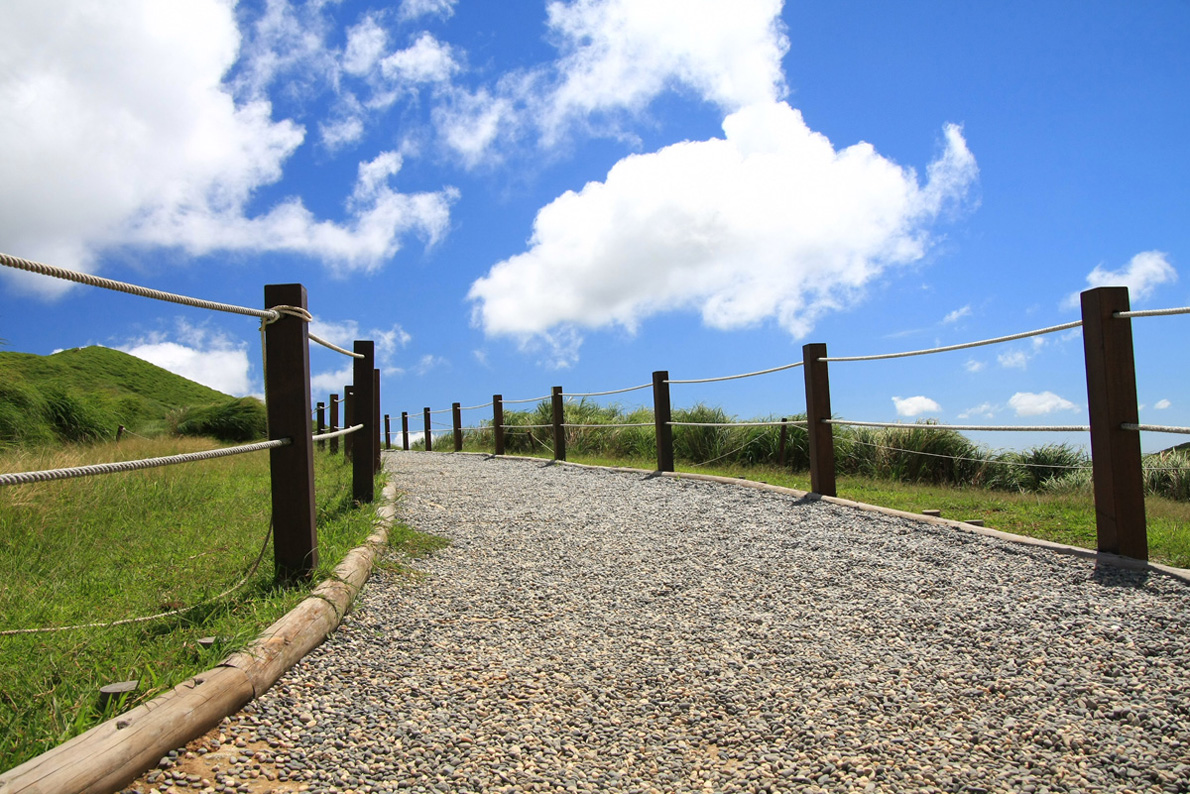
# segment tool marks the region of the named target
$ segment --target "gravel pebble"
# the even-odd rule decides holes
[[[1190,791],[1190,677],[1186,585],[1167,576],[1096,567],[1091,561],[918,522],[728,485],[480,456],[385,452],[385,465],[400,490],[399,518],[418,529],[452,539],[450,547],[414,563],[416,577],[379,569],[338,631],[232,721],[234,730],[268,746],[280,780],[300,781],[312,791],[423,792],[551,791],[700,792],[975,792]]]

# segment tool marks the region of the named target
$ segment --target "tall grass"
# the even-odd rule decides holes
[[[837,473],[899,482],[941,485],[977,485],[991,490],[1035,493],[1090,492],[1090,458],[1084,451],[1066,444],[1047,444],[1020,451],[992,451],[956,431],[930,428],[928,421],[885,428],[834,426],[834,438]],[[602,405],[584,400],[566,403],[566,424],[597,426],[566,428],[567,454],[599,459],[656,460],[654,428],[598,427],[654,421],[652,411],[641,407],[628,412],[616,404]],[[780,462],[780,427],[736,426],[732,427],[676,426],[673,431],[675,460],[696,466],[776,466]],[[508,454],[542,455],[553,452],[552,429],[529,427],[552,424],[551,404],[545,400],[529,411],[505,411],[505,449]],[[1190,451],[1169,451],[1144,458],[1146,493],[1190,502]],[[785,466],[795,472],[809,469],[808,436],[804,426],[786,425]],[[673,411],[673,422],[716,425],[739,421],[720,408],[699,404]],[[487,421],[481,430],[464,433],[465,451],[492,451],[495,437]],[[449,434],[434,442],[439,451],[451,451],[453,442]],[[790,422],[805,422],[805,414],[790,414]],[[778,417],[770,416],[751,421],[775,422]]]
[[[280,586],[274,580],[271,543],[254,571],[270,521],[268,455],[261,453],[125,474],[0,488],[0,630],[108,622],[180,608],[194,608],[178,616],[122,626],[0,637],[0,768],[7,769],[112,715],[96,708],[97,688],[107,683],[135,679],[141,683],[130,707],[218,663],[229,651],[244,644],[308,593],[309,586]],[[314,580],[325,578],[346,552],[370,534],[375,514],[372,507],[354,508],[351,499],[352,468],[340,455],[315,454],[320,562]],[[100,461],[152,457],[213,448],[207,439],[128,440],[122,443],[33,449],[10,449],[0,455],[0,472],[65,467]],[[247,575],[246,584],[228,597],[214,598]],[[217,637],[210,649],[197,644],[198,637]],[[401,544],[404,530],[394,530],[393,542]]]

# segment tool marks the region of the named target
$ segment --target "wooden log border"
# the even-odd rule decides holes
[[[197,675],[165,693],[1,774],[0,794],[107,794],[117,791],[158,762],[167,753],[206,733],[271,687],[283,673],[319,644],[337,627],[370,575],[375,561],[387,542],[388,532],[395,517],[396,484],[387,484],[373,532],[363,544],[347,553],[329,578],[320,584],[300,604],[261,633],[245,650],[232,654],[217,667]]]

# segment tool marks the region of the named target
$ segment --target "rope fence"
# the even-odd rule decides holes
[[[313,435],[311,440],[316,441],[328,440],[348,435],[364,429],[365,425],[361,423],[353,426],[333,431]]]
[[[806,427],[812,492],[828,496],[836,496],[833,427],[908,428],[931,431],[1089,433],[1100,550],[1147,560],[1139,431],[1190,434],[1190,428],[1139,424],[1130,318],[1190,314],[1190,308],[1131,311],[1126,287],[1098,287],[1081,293],[1081,320],[969,342],[901,352],[847,356],[828,356],[825,343],[804,344],[802,360],[761,370],[717,377],[671,378],[666,370],[654,372],[652,383],[605,391],[565,392],[557,385],[548,396],[504,401],[497,394],[492,401],[495,454],[504,455],[504,431],[554,429],[553,455],[556,460],[566,460],[566,430],[655,426],[658,471],[673,472],[674,428],[781,428],[780,447],[782,460],[788,426]],[[1085,357],[1090,423],[1085,425],[988,425],[860,421],[836,418],[830,408],[829,363],[889,360],[970,349],[1081,329]],[[806,393],[806,420],[731,422],[674,421],[670,401],[671,385],[715,383],[765,375],[801,367]],[[593,424],[565,421],[566,398],[601,397],[647,389],[652,384],[654,422]],[[551,424],[517,425],[503,421],[504,405],[539,403],[551,400]],[[1087,467],[973,458],[912,450],[898,451],[956,460],[1051,469],[1083,469]],[[461,449],[463,432],[455,403],[455,449]],[[897,451],[891,447],[854,439],[856,443]],[[762,437],[758,435],[745,442],[744,447]]]

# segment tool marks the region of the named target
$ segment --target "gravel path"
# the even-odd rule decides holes
[[[641,792],[834,791],[1190,791],[1190,587],[1165,576],[1096,569],[1089,561],[943,528],[734,486],[476,456],[386,452],[386,466],[406,495],[398,513],[411,526],[452,539],[451,547],[418,562],[419,581],[379,572],[342,628],[233,723],[269,745],[280,776],[320,791],[618,791]]]

